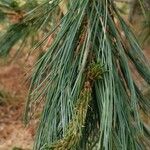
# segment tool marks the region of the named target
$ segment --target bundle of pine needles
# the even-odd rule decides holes
[[[36,105],[41,99],[45,99],[45,104],[36,137],[34,147],[35,150],[49,149],[60,150],[81,149],[90,150],[94,149],[98,150],[102,149],[109,150],[134,150],[145,149],[149,137],[149,133],[147,127],[143,123],[139,113],[142,109],[149,116],[150,103],[142,94],[132,76],[131,69],[131,65],[134,65],[140,76],[149,84],[150,82],[150,68],[135,37],[129,27],[122,18],[118,12],[112,0],[70,0],[68,3],[68,11],[55,29],[59,28],[56,38],[50,47],[37,63],[33,73],[30,89],[29,97],[26,106],[25,120],[27,123],[30,118],[30,113]],[[39,19],[47,14],[39,12],[39,15],[35,14],[26,18],[24,22],[34,20],[35,16]],[[56,1],[50,1],[49,6],[56,4]]]

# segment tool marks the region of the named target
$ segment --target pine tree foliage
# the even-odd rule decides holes
[[[32,113],[41,101],[44,99],[45,103],[37,133],[33,150],[68,150],[72,149],[81,150],[129,150],[145,150],[150,136],[148,127],[143,122],[140,115],[141,110],[149,117],[150,104],[149,100],[144,97],[138,86],[137,82],[133,79],[131,67],[134,66],[141,77],[150,85],[150,67],[148,62],[145,58],[141,49],[137,41],[130,28],[122,18],[112,0],[70,0],[68,3],[68,10],[64,17],[61,19],[60,23],[53,31],[57,35],[49,49],[45,53],[36,64],[33,73],[28,100],[26,106],[25,119],[26,123],[30,120]],[[36,29],[40,28],[43,18],[47,16],[50,10],[59,4],[60,1],[47,1],[46,6],[50,9],[47,13],[34,10],[41,10],[41,6],[30,12],[24,19],[24,24],[31,22]],[[3,44],[7,42],[8,38]]]
[[[26,44],[31,38],[37,36],[39,32],[47,32],[47,28],[51,28],[55,23],[56,17],[57,19],[56,15],[58,11],[58,8],[56,8],[52,14],[52,10],[58,5],[58,0],[56,1],[51,6],[47,1],[41,4],[37,5],[38,3],[35,2],[34,4],[33,1],[31,6],[31,2],[26,3],[26,4],[21,7],[18,6],[17,8],[17,12],[14,12],[14,8],[13,10],[9,5],[7,6],[4,2],[3,5],[0,7],[4,8],[2,10],[6,8],[7,10],[6,12],[10,11],[14,13],[13,14],[18,16],[18,21],[14,24],[10,25],[6,32],[0,38],[0,48],[1,46],[0,52],[0,56],[7,56],[14,45],[17,44],[21,43],[20,46],[19,50],[22,50],[22,47],[24,47],[24,43]],[[19,11],[20,15],[18,14],[19,15],[15,14]],[[50,22],[53,22],[53,24],[51,23],[50,25]]]

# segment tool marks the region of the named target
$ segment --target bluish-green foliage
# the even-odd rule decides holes
[[[59,150],[95,150],[144,150],[150,135],[148,130],[140,116],[139,112],[142,111],[149,116],[150,106],[150,101],[144,97],[132,75],[132,66],[134,66],[141,77],[150,85],[150,69],[149,62],[145,59],[144,54],[130,28],[122,18],[112,0],[70,0],[68,6],[68,12],[64,15],[59,24],[50,31],[47,35],[54,33],[56,36],[44,55],[39,59],[34,68],[29,92],[29,96],[26,105],[25,122],[28,122],[38,104],[44,99],[45,104],[44,107],[35,139],[34,150],[44,150],[48,149]],[[38,6],[23,17],[21,22],[10,27],[6,34],[0,40],[0,47],[4,48],[0,50],[0,54],[4,54],[11,48],[15,41],[19,39],[17,35],[21,38],[25,36],[21,31],[25,30],[29,32],[33,29],[37,32],[43,28],[43,24],[49,22],[47,16],[54,13],[60,1],[56,0],[46,2]],[[13,29],[13,34],[10,29],[16,26],[20,27]],[[45,41],[46,37],[38,46]]]

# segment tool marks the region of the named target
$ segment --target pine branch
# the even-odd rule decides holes
[[[74,109],[74,114],[72,118],[73,118],[69,124],[67,129],[66,134],[63,138],[52,145],[49,149],[58,150],[62,150],[66,149],[67,150],[71,149],[76,148],[77,144],[79,144],[81,139],[84,126],[87,115],[89,104],[91,100],[92,96],[92,90],[94,83],[97,79],[101,79],[104,72],[103,67],[98,62],[97,64],[92,62],[86,67],[88,68],[85,74],[86,74],[86,78],[84,83],[83,88],[81,91],[79,98],[76,103],[77,103]]]
[[[150,66],[143,53],[137,41],[130,28],[122,18],[112,0],[97,0],[93,1],[87,0],[73,0],[68,2],[67,12],[63,17],[58,25],[54,28],[52,33],[57,33],[53,42],[42,57],[37,62],[33,71],[28,99],[26,104],[25,121],[28,122],[32,114],[39,103],[44,100],[45,104],[42,113],[39,126],[35,140],[34,150],[51,149],[86,149],[114,149],[118,150],[123,149],[135,150],[140,149],[145,149],[145,143],[149,137],[149,132],[140,116],[141,108],[145,114],[149,114],[150,106],[150,102],[145,98],[139,89],[136,82],[132,76],[132,69],[130,64],[134,65],[141,78],[150,84]],[[50,1],[43,4],[24,15],[22,22],[18,24],[16,29],[15,24],[1,40],[0,44],[1,48],[0,53],[5,54],[20,38],[25,36],[21,30],[31,32],[32,27],[36,33],[43,27],[43,21],[47,20],[47,14],[52,14],[61,1]],[[9,37],[11,39],[8,44]],[[18,36],[11,36],[13,35],[20,35]],[[37,45],[43,43],[43,41]],[[98,78],[102,76],[102,79]],[[51,32],[49,32],[48,37]]]
[[[38,62],[33,73],[29,96],[26,107],[26,119],[28,120],[32,111],[33,107],[43,99],[46,100],[44,109],[42,113],[41,119],[38,130],[34,147],[35,150],[44,149],[45,147],[53,149],[117,149],[119,150],[123,148],[128,149],[143,149],[145,146],[142,139],[148,138],[144,135],[148,132],[147,130],[143,131],[143,123],[140,117],[140,109],[147,113],[150,107],[149,102],[143,96],[132,76],[131,67],[128,63],[132,63],[136,68],[141,77],[149,84],[150,78],[150,69],[149,64],[145,58],[139,45],[135,37],[129,27],[121,17],[113,3],[108,0],[104,1],[74,0],[69,3],[68,13],[64,16],[60,25],[60,29],[51,46]],[[108,73],[104,73],[102,80],[94,80],[93,76],[98,76],[102,74],[96,71],[93,75],[93,70],[86,72],[87,64],[90,64],[91,60],[95,62],[101,61]],[[87,108],[89,104],[95,112],[93,112]],[[118,31],[118,23],[121,28]],[[89,88],[85,88],[87,82]],[[118,20],[117,25],[115,20],[116,18]],[[93,136],[95,132],[97,136]],[[83,98],[85,94],[85,99]]]

